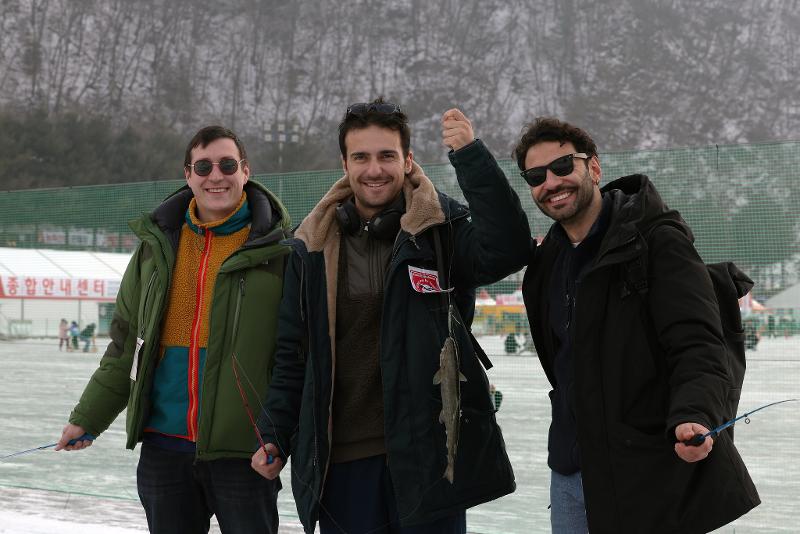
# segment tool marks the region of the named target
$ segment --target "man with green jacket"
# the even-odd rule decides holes
[[[201,129],[187,146],[184,171],[187,186],[174,193],[150,214],[130,223],[141,242],[124,274],[111,327],[111,343],[73,411],[55,450],[79,450],[92,444],[85,434],[98,437],[127,406],[127,448],[143,442],[137,472],[138,491],[152,533],[208,533],[211,514],[216,516],[223,533],[278,532],[276,500],[281,481],[266,480],[251,469],[249,459],[258,446],[250,407],[259,407],[267,393],[276,341],[277,309],[281,296],[284,261],[289,249],[279,243],[291,228],[288,214],[278,198],[257,183],[248,182],[250,171],[243,145],[234,133],[217,125]]]

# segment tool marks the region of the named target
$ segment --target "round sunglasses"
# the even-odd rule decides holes
[[[585,153],[573,153],[558,158],[544,166],[535,167],[522,171],[520,174],[531,187],[536,187],[544,183],[546,179],[546,173],[549,168],[556,176],[562,177],[566,176],[573,172],[574,168],[574,158],[588,160],[589,156]]]
[[[192,168],[197,175],[203,177],[210,175],[215,164],[224,175],[232,175],[238,171],[240,165],[246,160],[244,159],[238,161],[232,158],[224,158],[217,162],[213,162],[208,159],[202,159],[186,166]]]

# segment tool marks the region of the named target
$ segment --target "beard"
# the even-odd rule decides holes
[[[579,220],[584,214],[591,204],[594,193],[594,185],[587,167],[583,176],[578,184],[565,186],[547,194],[546,197],[540,199],[535,196],[532,198],[540,211],[550,218],[560,223],[569,225],[572,221]],[[568,205],[560,206],[556,208],[549,206],[547,200],[552,197],[572,190],[573,194]]]

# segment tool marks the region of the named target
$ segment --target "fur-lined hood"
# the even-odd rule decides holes
[[[416,162],[412,162],[412,171],[405,176],[403,187],[406,211],[400,219],[401,230],[413,235],[417,235],[428,227],[445,222],[447,218],[439,194],[428,177]],[[342,177],[337,181],[302,222],[295,232],[295,237],[303,241],[309,252],[320,251],[339,233],[339,228],[335,215],[335,208],[353,195],[347,174]]]

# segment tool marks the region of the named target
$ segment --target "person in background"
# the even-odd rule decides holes
[[[64,346],[68,352],[69,348],[69,334],[68,336],[69,327],[68,323],[66,319],[62,318],[60,321],[58,329],[59,343],[59,351],[61,351]]]
[[[502,403],[503,397],[502,392],[498,390],[494,384],[490,384],[490,394],[493,401],[495,411],[498,411]]]
[[[519,350],[519,344],[515,332],[509,332],[504,341],[504,349],[506,354],[516,354]]]
[[[250,170],[244,146],[231,130],[213,125],[199,130],[186,147],[184,163],[186,186],[171,195],[151,213],[130,224],[141,241],[123,277],[110,329],[111,342],[66,424],[55,450],[77,450],[91,445],[83,433],[99,436],[127,406],[127,448],[142,443],[137,473],[137,487],[151,534],[208,533],[212,514],[225,534],[273,533],[278,532],[277,495],[281,481],[264,479],[250,468],[250,457],[258,446],[251,408],[260,406],[267,393],[277,332],[277,309],[281,296],[284,261],[290,249],[280,244],[290,229],[289,214],[276,196],[259,184],[249,180]]]
[[[71,340],[72,351],[78,351],[78,341],[80,333],[80,330],[77,322],[72,321],[69,328],[68,332]]]
[[[84,342],[83,352],[88,352],[90,346],[94,345],[95,330],[96,326],[95,323],[90,323],[81,331],[79,336],[80,340]]]

